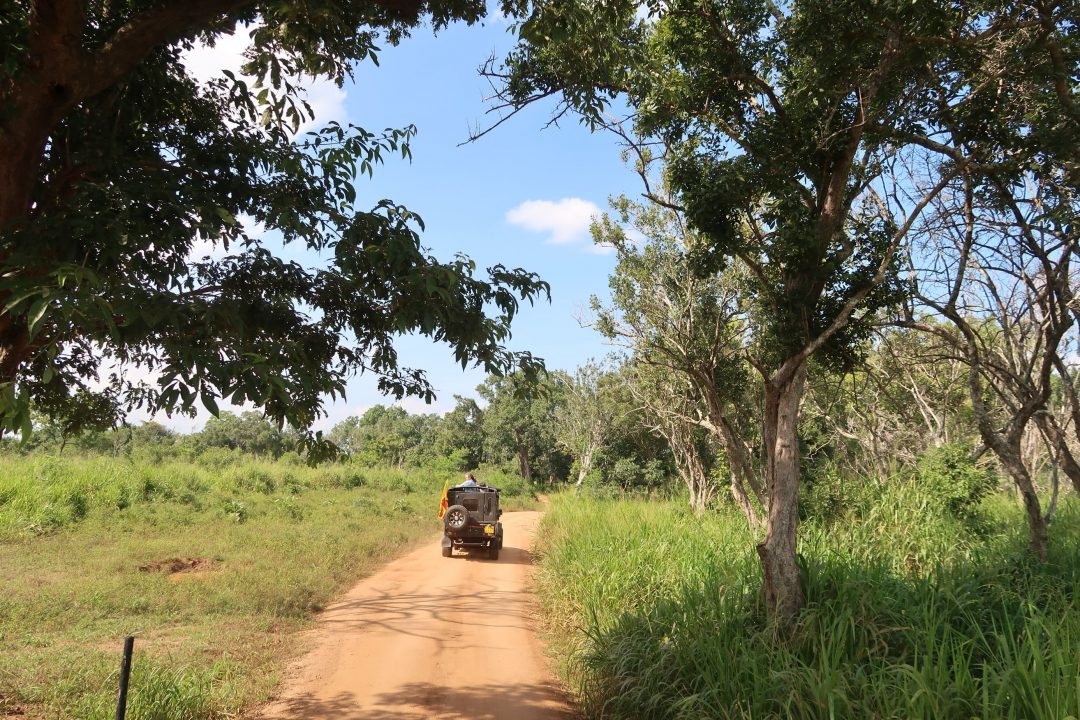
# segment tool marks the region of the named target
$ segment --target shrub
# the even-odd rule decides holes
[[[89,501],[85,492],[82,488],[73,488],[68,491],[66,499],[70,514],[72,520],[76,522],[83,520],[89,512]]]
[[[363,487],[367,484],[366,476],[360,471],[355,469],[351,469],[341,473],[341,485],[347,489],[351,489]]]
[[[235,466],[228,471],[226,478],[229,484],[237,490],[252,491],[269,494],[274,491],[276,484],[274,479],[264,468],[257,466],[249,466],[245,467]]]
[[[295,521],[301,521],[305,519],[306,514],[303,508],[291,497],[283,497],[275,498],[273,502],[276,507],[283,512],[284,515]]]
[[[33,534],[38,535],[50,533],[62,527],[66,524],[67,519],[62,509],[51,503],[46,503],[38,509],[37,513],[28,520],[27,525],[27,530]]]
[[[246,455],[239,451],[221,447],[213,447],[204,449],[194,457],[195,462],[202,466],[216,470],[220,470],[242,462],[250,462],[250,456]]]
[[[172,498],[173,494],[172,488],[162,481],[148,473],[144,473],[140,479],[140,488],[139,493],[143,502],[150,502],[156,499],[161,499],[166,500]]]
[[[869,479],[852,477],[842,469],[832,462],[827,462],[807,474],[799,498],[799,513],[801,519],[812,519],[820,522],[831,523],[842,519],[859,503],[862,496],[866,491],[866,485],[871,482]]]
[[[918,486],[931,500],[955,517],[966,520],[976,519],[979,502],[997,487],[997,479],[993,472],[977,463],[972,457],[971,448],[961,444],[953,443],[929,450],[919,458],[916,469]]]
[[[294,451],[289,451],[282,454],[278,460],[283,464],[293,467],[301,467],[307,465],[306,460]]]
[[[131,488],[126,484],[118,484],[115,489],[115,493],[112,500],[113,506],[118,510],[123,510],[130,507],[132,501],[131,496]]]
[[[234,499],[230,499],[224,503],[223,508],[225,514],[237,523],[242,523],[246,521],[248,517],[248,511],[245,505],[241,502]]]

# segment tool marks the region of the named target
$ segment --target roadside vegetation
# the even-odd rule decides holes
[[[359,578],[420,542],[429,542],[438,534],[438,499],[444,480],[457,477],[456,471],[373,467],[349,461],[309,467],[294,453],[262,461],[240,450],[207,450],[191,458],[156,456],[144,446],[131,457],[4,453],[0,469],[0,715],[93,719],[113,718],[122,638],[136,634],[136,652],[128,717],[137,720],[186,720],[233,717],[265,699],[277,682],[288,657],[299,649],[296,631],[309,626],[313,614]],[[520,480],[488,469],[482,478],[505,489],[507,509],[532,506],[531,494]]]
[[[641,720],[719,718],[975,718],[1058,719],[1080,715],[1080,500],[1065,502],[1051,528],[1053,552],[1045,565],[1027,561],[1022,512],[1014,498],[995,494],[960,515],[949,508],[949,500],[913,478],[869,486],[838,515],[808,519],[802,529],[799,553],[808,604],[793,629],[783,632],[766,618],[751,534],[735,506],[697,516],[682,502],[589,499],[564,495],[554,498],[542,525],[538,589],[565,678],[589,717]]]

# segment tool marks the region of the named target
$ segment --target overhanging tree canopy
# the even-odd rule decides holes
[[[547,293],[547,285],[532,273],[496,265],[483,278],[468,258],[438,261],[419,245],[420,217],[387,199],[362,207],[353,183],[390,153],[408,156],[413,127],[376,133],[335,124],[296,137],[300,123],[312,117],[300,84],[309,76],[344,82],[353,64],[375,56],[379,39],[394,43],[426,18],[436,29],[454,20],[474,22],[486,11],[481,0],[254,1],[250,0],[117,0],[15,0],[0,14],[0,429],[28,428],[30,402],[49,412],[99,420],[132,405],[192,412],[199,400],[214,412],[219,399],[256,404],[275,420],[305,427],[318,415],[323,394],[339,395],[352,372],[375,372],[385,393],[433,395],[422,371],[400,367],[392,338],[411,331],[448,344],[462,365],[472,362],[493,373],[539,363],[529,355],[504,349],[519,302]],[[201,86],[183,68],[182,51],[232,32],[251,33],[244,78],[232,75]],[[311,268],[283,259],[247,229],[242,217],[326,257],[326,267]],[[141,369],[152,382],[128,382],[118,373],[93,383],[103,364]],[[224,257],[199,257],[194,244],[212,243]]]

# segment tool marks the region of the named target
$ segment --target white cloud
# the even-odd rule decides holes
[[[197,261],[207,259],[218,260],[224,257],[229,253],[222,243],[206,239],[195,239],[192,244],[187,257],[188,262]],[[266,231],[266,227],[247,214],[239,214],[236,219],[243,226],[249,237],[254,238],[260,238]]]
[[[298,135],[317,128],[322,127],[333,121],[343,124],[347,124],[348,120],[345,104],[347,93],[343,88],[339,88],[332,82],[321,80],[313,83],[306,88],[307,100],[314,114],[314,120],[307,120],[301,123],[297,131]]]
[[[223,76],[224,71],[229,70],[252,84],[254,79],[239,72],[244,60],[244,52],[250,43],[250,34],[257,26],[241,27],[231,35],[222,35],[216,38],[214,47],[200,44],[183,55],[182,60],[189,73],[202,84]],[[327,80],[321,79],[308,82],[304,88],[307,100],[315,114],[315,120],[302,122],[296,134],[300,135],[316,127],[320,127],[332,121],[344,124],[348,121],[345,107],[346,91]]]
[[[182,56],[182,61],[190,74],[198,81],[204,84],[223,76],[223,72],[227,70],[239,74],[243,59],[243,53],[250,43],[250,33],[255,27],[239,28],[232,35],[221,35],[216,38],[213,47],[201,43]]]
[[[601,211],[594,203],[578,198],[564,198],[557,201],[529,200],[506,212],[506,222],[536,232],[548,233],[547,242],[555,244],[570,244],[587,238],[588,230],[593,217],[600,215]]]

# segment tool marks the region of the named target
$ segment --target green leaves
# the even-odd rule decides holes
[[[333,123],[296,137],[297,128],[313,119],[301,85],[311,76],[344,82],[356,60],[376,60],[376,37],[395,43],[422,21],[440,27],[455,19],[474,21],[486,11],[481,0],[422,0],[413,7],[331,0],[297,3],[268,0],[191,30],[176,46],[156,48],[117,86],[83,99],[51,129],[34,183],[32,213],[2,229],[0,248],[0,349],[21,353],[14,376],[1,378],[8,399],[0,402],[0,429],[27,428],[29,405],[76,422],[113,422],[133,407],[194,415],[200,405],[218,416],[220,401],[256,404],[275,422],[307,427],[320,415],[324,396],[341,397],[350,375],[371,372],[389,394],[434,397],[423,371],[400,367],[393,344],[400,333],[420,333],[448,346],[454,358],[495,373],[543,365],[530,355],[504,349],[519,301],[547,296],[548,286],[532,273],[495,266],[485,274],[465,257],[441,261],[421,251],[422,218],[387,199],[370,208],[357,206],[357,181],[392,156],[410,160],[415,126],[374,131]],[[243,76],[229,72],[207,85],[196,84],[181,63],[181,50],[233,27],[251,37]],[[89,3],[86,18],[102,41],[141,10],[139,3],[104,7]],[[324,266],[304,267],[270,251],[279,241],[330,253]],[[18,46],[26,22],[10,24],[6,13],[0,36]],[[0,100],[16,74],[3,55]],[[313,450],[327,449],[320,435],[305,439]],[[13,12],[26,21],[26,7]]]
[[[200,397],[204,406],[213,416],[217,417],[220,413],[217,403],[213,396],[213,395],[203,392]]]
[[[31,339],[35,338],[49,306],[49,297],[42,297],[35,302],[30,308],[27,314],[27,321],[28,333]]]

